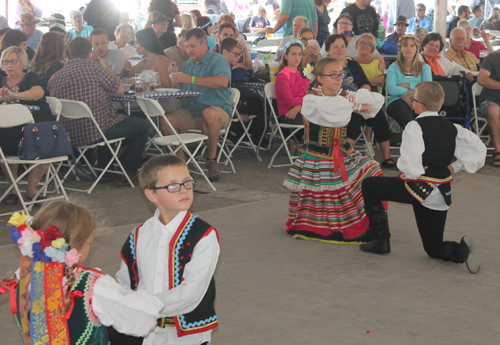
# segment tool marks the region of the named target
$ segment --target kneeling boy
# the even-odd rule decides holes
[[[444,100],[444,90],[437,82],[422,82],[417,85],[413,103],[417,118],[408,124],[404,130],[400,150],[401,156],[396,165],[403,173],[396,177],[371,177],[364,180],[362,190],[365,206],[365,210],[370,222],[368,232],[376,237],[372,242],[360,246],[361,251],[383,254],[390,253],[390,235],[386,213],[381,201],[391,201],[412,204],[419,232],[426,252],[430,257],[458,263],[466,263],[470,273],[478,273],[480,266],[472,240],[469,236],[464,236],[460,243],[443,240],[447,211],[451,203],[451,188],[452,174],[464,170],[473,174],[484,165],[486,154],[486,147],[478,137],[470,131],[458,125],[454,125],[439,116],[438,113]],[[454,156],[458,159],[452,163]]]
[[[144,344],[187,344],[198,345],[210,342],[212,329],[216,327],[218,322],[214,307],[215,291],[215,282],[213,276],[219,256],[219,243],[216,229],[188,211],[193,201],[193,189],[196,183],[189,174],[186,163],[175,155],[159,155],[151,158],[142,168],[139,179],[147,199],[156,205],[157,209],[154,216],[133,231],[126,241],[121,252],[123,260],[116,277],[122,285],[135,290],[145,290],[155,295],[163,303],[165,308],[161,314],[162,318],[158,319],[156,330],[144,339]],[[142,343],[142,339],[126,339],[110,329],[111,344]]]

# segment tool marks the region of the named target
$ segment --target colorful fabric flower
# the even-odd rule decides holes
[[[76,264],[77,264],[81,254],[79,254],[75,248],[74,248],[66,252],[65,259],[65,263],[66,265],[71,267]]]
[[[63,238],[59,238],[57,239],[52,241],[52,247],[53,247],[57,249],[61,249],[61,248],[65,243],[65,239]]]
[[[10,234],[11,232],[11,237],[14,243],[17,244],[18,244],[19,239],[23,236],[22,235],[18,230],[16,226],[12,225],[9,228]]]
[[[65,249],[61,250],[59,250],[53,247],[48,247],[44,249],[44,251],[46,256],[52,259],[53,262],[65,263],[65,257],[66,251]]]
[[[33,261],[42,261],[46,263],[50,263],[51,261],[51,259],[47,256],[42,248],[41,244],[40,242],[36,242],[32,244],[33,257]]]
[[[22,233],[22,237],[19,239],[18,243],[20,243],[19,247],[20,247],[22,254],[26,256],[33,257],[33,244],[40,241],[40,236],[32,229],[27,227]]]
[[[303,71],[304,76],[308,78],[309,80],[313,80],[315,77],[313,72],[315,68],[308,63],[304,68]]]
[[[22,213],[16,212],[11,217],[8,222],[8,224],[13,225],[17,227],[24,224],[25,225],[29,225],[26,218],[25,214],[23,211]]]
[[[43,250],[44,249],[52,245],[52,241],[62,238],[64,236],[60,234],[58,228],[52,225],[49,225],[44,232],[42,232],[41,236],[41,240],[40,242]]]

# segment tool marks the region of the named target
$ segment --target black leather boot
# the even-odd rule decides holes
[[[375,238],[370,242],[359,246],[360,250],[373,253],[380,254],[386,254],[390,253],[390,233],[388,223],[387,214],[383,205],[371,206],[365,206],[365,211],[369,220],[369,226],[367,230],[367,234],[372,234]]]

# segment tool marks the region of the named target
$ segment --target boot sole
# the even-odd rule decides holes
[[[479,272],[480,268],[480,261],[472,239],[470,236],[466,235],[462,239],[468,247],[469,249],[469,255],[465,262],[468,269],[470,273],[475,274]]]
[[[391,250],[390,249],[390,243],[388,243],[386,248],[381,248],[377,247],[382,245],[380,243],[374,244],[372,243],[373,241],[372,242],[365,244],[360,245],[359,248],[361,251],[382,255],[389,254]]]

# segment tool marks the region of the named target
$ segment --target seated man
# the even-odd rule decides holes
[[[292,40],[296,39],[296,37],[300,30],[305,27],[310,28],[310,23],[308,19],[304,16],[296,16],[293,20],[293,28],[292,35],[286,36],[282,38],[279,44],[277,51],[277,57],[279,61],[280,59],[283,51],[286,44]],[[269,28],[267,29],[271,29],[273,28]]]
[[[472,11],[473,17],[468,20],[472,28],[476,27],[479,28],[483,21],[484,20],[483,15],[483,10],[481,6],[482,5],[476,5],[472,7]]]
[[[188,91],[199,91],[203,93],[195,98],[182,98],[182,108],[166,115],[174,128],[180,132],[185,132],[191,129],[201,129],[203,134],[209,136],[206,142],[208,155],[207,159],[208,177],[211,181],[217,181],[221,176],[216,158],[219,135],[221,128],[227,128],[230,122],[231,107],[231,71],[228,61],[222,56],[209,49],[205,32],[197,28],[188,31],[185,36],[185,42],[190,59],[185,63],[182,73],[172,74],[172,81],[182,83],[182,89]],[[162,122],[162,129],[165,134],[172,134],[168,124]],[[179,150],[179,156],[185,159],[183,151]]]
[[[451,31],[450,38],[450,46],[446,52],[444,56],[451,61],[455,62],[470,71],[475,72],[479,70],[477,66],[479,62],[475,55],[465,50],[466,34],[465,30],[461,27],[456,27]]]
[[[141,156],[148,138],[149,122],[140,118],[118,114],[111,104],[108,93],[121,94],[125,91],[121,80],[108,69],[101,67],[106,64],[100,57],[96,57],[97,62],[92,60],[92,44],[87,38],[77,37],[69,44],[69,52],[70,60],[64,64],[63,68],[54,74],[48,82],[48,87],[52,96],[62,99],[81,101],[88,105],[101,129],[108,140],[118,138],[125,137],[124,145],[126,149],[120,159],[122,165],[134,184],[139,183],[136,174],[140,166]],[[102,141],[100,133],[90,119],[67,119],[62,116],[62,121],[69,134],[74,146],[78,147]],[[98,167],[103,169],[112,157],[108,147],[98,147]],[[119,186],[128,186],[128,181],[122,174],[114,182]]]
[[[500,166],[500,84],[500,54],[494,53],[487,56],[481,66],[477,81],[479,85],[484,86],[481,95],[485,99],[479,107],[479,112],[488,119],[488,124],[490,128],[490,135],[492,139],[494,147],[494,153],[490,162],[491,166],[499,168]]]
[[[251,57],[246,44],[244,42],[236,40],[236,44],[238,48],[239,52],[236,63],[232,63],[231,61],[236,59],[229,60],[232,69],[235,68],[242,68],[246,70],[253,69]],[[230,38],[235,39],[236,31],[233,25],[229,23],[224,23],[219,27],[217,37],[218,41],[214,49],[215,52],[222,54],[222,50],[219,48],[221,44],[226,38]]]
[[[151,25],[145,27],[152,27],[157,36],[159,40],[161,45],[161,49],[164,50],[168,48],[176,45],[177,39],[173,31],[168,31],[169,19],[165,15],[158,11],[154,11],[151,16],[151,19],[149,23]]]
[[[409,25],[406,29],[406,33],[413,34],[416,28],[420,27],[425,29],[429,32],[433,32],[433,18],[425,15],[426,7],[423,3],[418,3],[415,10],[416,17],[410,18],[409,21]]]
[[[33,14],[29,13],[21,14],[20,19],[16,24],[21,26],[21,31],[26,35],[28,39],[27,44],[30,47],[34,50],[36,50],[43,34],[41,31],[36,29],[36,24],[40,22],[40,19],[35,18]]]
[[[466,5],[461,5],[457,10],[457,16],[454,17],[450,22],[447,27],[446,38],[450,38],[451,32],[457,25],[458,21],[462,19],[466,19],[468,20],[470,19],[470,15],[471,13],[469,7]]]
[[[182,30],[178,35],[178,45],[170,47],[164,50],[165,54],[172,64],[177,66],[178,70],[182,70],[184,66],[185,62],[189,60],[189,57],[187,53],[185,42],[185,35],[188,30]],[[171,87],[181,89],[182,85],[179,83],[173,83]]]
[[[107,31],[103,29],[94,29],[90,35],[90,39],[92,44],[93,50],[93,54],[95,59],[98,57],[104,60],[103,67],[111,70],[115,75],[120,76],[123,63],[127,58],[125,54],[121,50],[108,48],[109,42]]]

